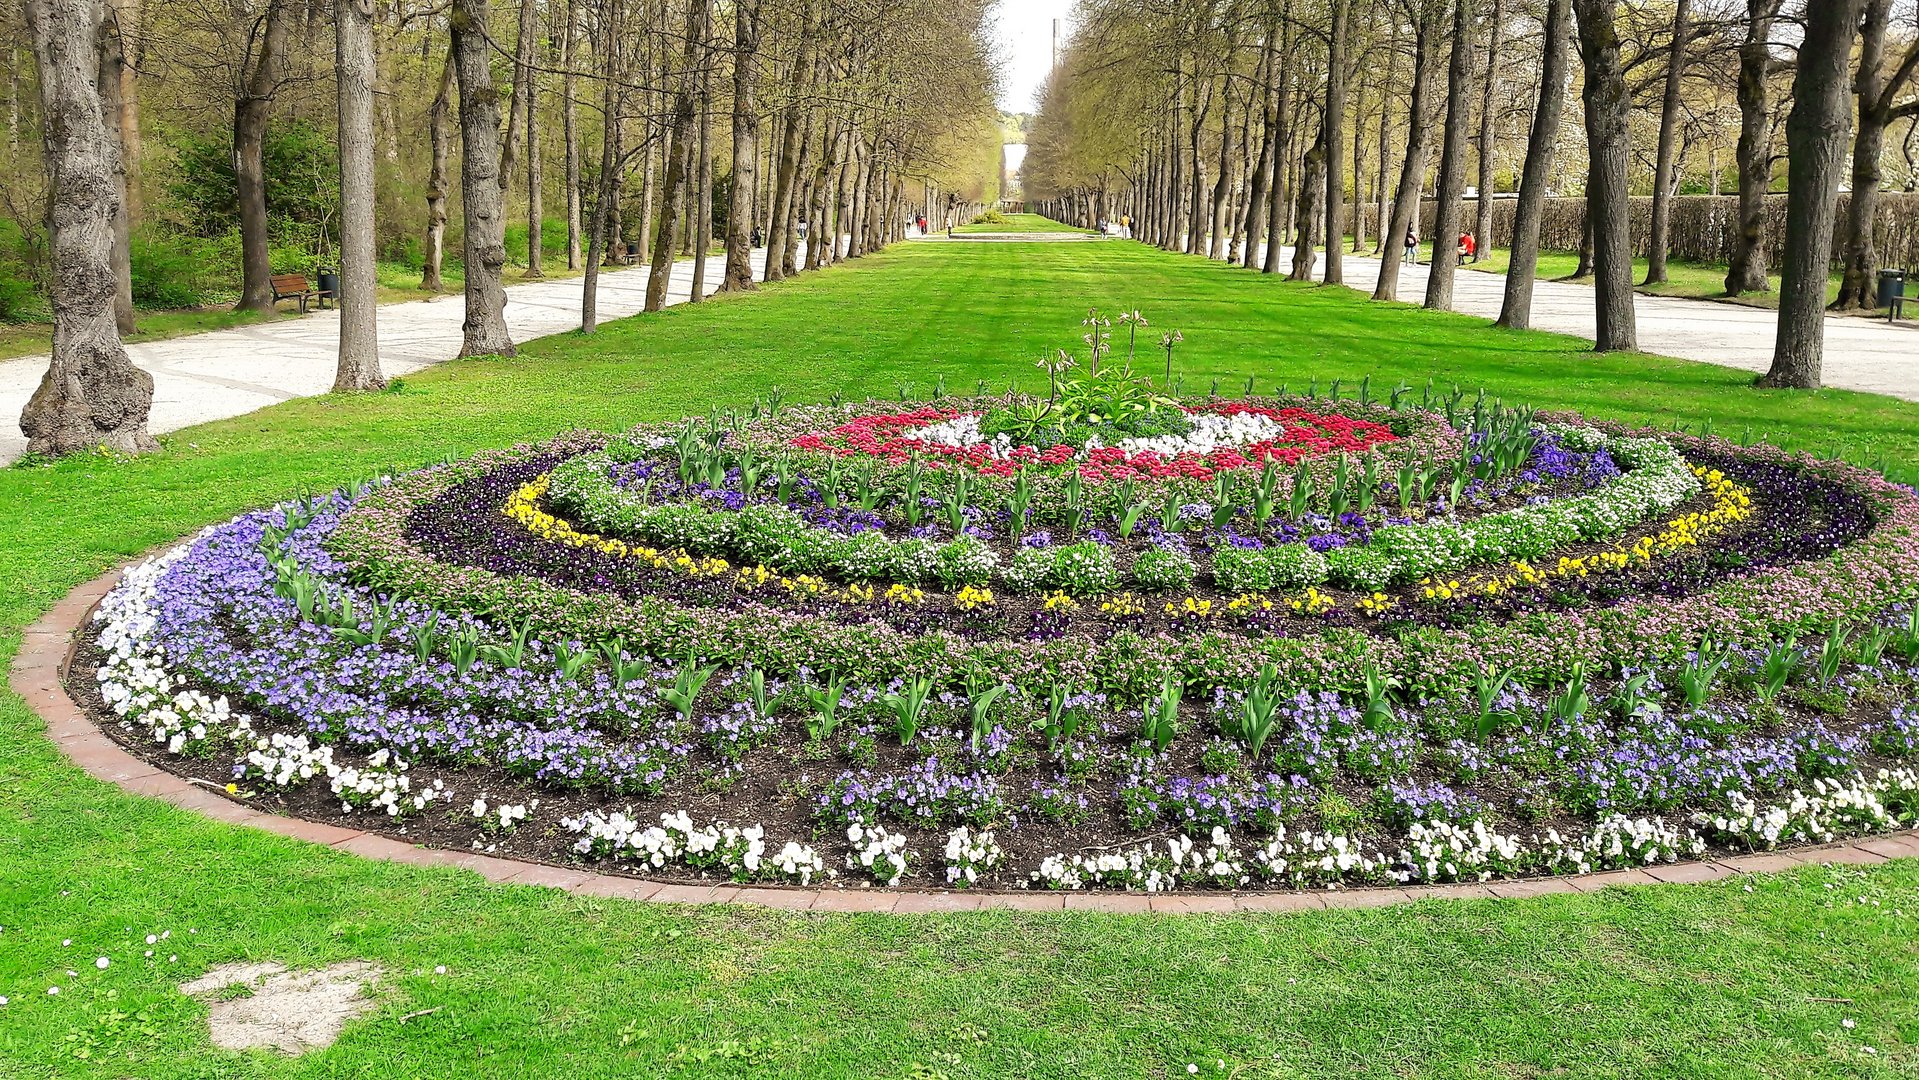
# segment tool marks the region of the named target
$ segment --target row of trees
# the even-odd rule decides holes
[[[339,263],[342,321],[336,390],[383,386],[375,327],[376,261],[384,249],[418,245],[425,289],[441,289],[450,231],[456,228],[466,305],[462,354],[512,354],[503,282],[510,217],[525,221],[525,276],[538,277],[551,256],[585,275],[580,325],[595,329],[598,271],[636,249],[651,268],[645,308],[663,307],[672,261],[692,256],[695,301],[717,280],[723,290],[753,290],[752,244],[764,237],[766,281],[865,254],[897,238],[912,212],[938,221],[966,213],[994,193],[996,68],[987,45],[988,0],[531,0],[496,7],[485,0],[412,3],[405,0],[187,0],[142,8],[141,0],[21,0],[34,55],[32,115],[20,119],[17,74],[14,125],[37,128],[46,188],[47,283],[55,322],[53,361],[21,420],[33,453],[59,454],[104,445],[129,453],[147,449],[151,379],[129,362],[120,337],[132,324],[128,239],[154,211],[142,172],[168,164],[142,133],[207,125],[206,99],[227,100],[231,176],[224,192],[238,229],[240,308],[272,307],[276,225],[275,131],[296,123],[327,131],[337,194],[319,198],[321,239]],[[559,255],[549,256],[554,227],[566,233]],[[395,202],[395,191],[418,193],[413,208]]]
[[[1023,170],[1024,190],[1056,213],[1086,222],[1128,216],[1143,241],[1310,280],[1323,250],[1322,281],[1342,281],[1342,251],[1373,245],[1383,263],[1374,298],[1396,300],[1403,238],[1420,230],[1422,200],[1432,200],[1429,236],[1436,238],[1424,305],[1451,306],[1458,233],[1492,244],[1493,198],[1516,197],[1502,326],[1528,326],[1542,206],[1551,193],[1584,191],[1586,224],[1579,273],[1594,275],[1599,350],[1636,348],[1629,196],[1652,194],[1647,284],[1665,281],[1672,200],[1683,191],[1737,190],[1739,207],[1725,289],[1732,296],[1769,289],[1764,204],[1784,159],[1788,206],[1775,357],[1764,386],[1818,387],[1829,266],[1844,266],[1839,307],[1872,306],[1876,196],[1893,172],[1910,188],[1919,184],[1919,32],[1912,3],[1885,0],[1081,0],[1075,34],[1044,90]],[[1835,220],[1841,182],[1852,187],[1845,221]],[[1889,133],[1904,134],[1898,156],[1887,145]]]

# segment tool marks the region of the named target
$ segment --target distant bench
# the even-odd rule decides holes
[[[306,276],[299,274],[273,275],[271,282],[274,303],[287,299],[298,299],[300,312],[307,313],[310,303],[316,296]]]

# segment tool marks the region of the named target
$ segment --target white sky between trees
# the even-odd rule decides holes
[[[996,10],[995,37],[998,50],[1006,62],[999,100],[1000,107],[1009,112],[1031,112],[1037,109],[1037,95],[1049,73],[1052,61],[1052,24],[1054,19],[1067,19],[1074,5],[1073,0],[1000,0]],[[1064,30],[1070,34],[1070,19]]]

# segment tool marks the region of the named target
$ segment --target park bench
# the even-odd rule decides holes
[[[273,300],[276,304],[283,299],[298,299],[300,311],[306,314],[310,302],[314,296],[314,292],[308,280],[300,274],[273,275],[271,282]]]

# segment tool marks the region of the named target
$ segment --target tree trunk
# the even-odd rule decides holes
[[[714,53],[710,48],[702,47],[699,82],[697,138],[698,158],[694,207],[695,221],[693,230],[694,246],[690,302],[702,302],[706,293],[706,266],[712,239],[712,173],[711,72]]]
[[[645,310],[651,312],[663,309],[671,274],[681,221],[687,199],[688,177],[695,115],[694,96],[697,86],[696,70],[705,35],[705,17],[709,6],[703,0],[696,0],[688,6],[684,29],[681,75],[674,103],[662,193],[663,209],[652,252],[651,268],[646,289]]]
[[[454,0],[449,12],[453,53],[460,96],[465,296],[464,341],[459,355],[514,355],[515,351],[504,317],[505,298],[501,272],[505,264],[503,198],[500,180],[500,132],[499,99],[490,68],[491,55],[486,35],[488,0]]]
[[[1394,197],[1390,228],[1382,251],[1381,266],[1373,300],[1396,301],[1405,239],[1418,233],[1422,187],[1430,150],[1431,92],[1432,72],[1437,62],[1440,33],[1435,7],[1421,8],[1419,20],[1411,27],[1414,38],[1414,61],[1408,115],[1407,149]]]
[[[1349,0],[1331,0],[1330,25],[1327,65],[1327,93],[1321,140],[1324,147],[1326,187],[1324,212],[1326,257],[1323,283],[1328,284],[1343,284],[1344,208],[1344,131],[1347,71],[1346,55]]]
[[[1542,29],[1544,34],[1539,91],[1517,198],[1503,304],[1497,325],[1513,329],[1529,329],[1542,212],[1551,178],[1553,160],[1567,89],[1570,0],[1547,0]]]
[[[274,302],[271,281],[270,231],[266,205],[264,150],[265,131],[272,101],[283,75],[286,35],[294,15],[291,0],[267,0],[258,48],[252,59],[252,68],[234,105],[233,148],[242,253],[242,293],[237,310],[271,311]]]
[[[1226,205],[1232,182],[1232,171],[1230,165],[1234,152],[1232,113],[1232,99],[1230,90],[1222,95],[1221,127],[1218,175],[1211,196],[1206,253],[1209,258],[1225,258],[1227,223]]]
[[[614,239],[611,227],[617,201],[616,177],[619,171],[621,130],[619,119],[624,103],[622,55],[622,5],[613,2],[602,7],[599,48],[602,62],[602,134],[598,175],[594,198],[586,225],[588,247],[584,261],[581,328],[583,334],[594,334],[597,329],[597,285],[605,254],[603,248]]]
[[[373,47],[373,0],[336,0],[336,68],[341,212],[340,283],[338,300],[341,318],[334,392],[380,389],[385,383],[379,360],[376,329],[377,315],[373,105],[375,66]]]
[[[1285,220],[1289,199],[1286,171],[1291,167],[1292,113],[1290,68],[1283,70],[1276,93],[1275,116],[1278,125],[1273,156],[1274,167],[1268,196],[1266,249],[1262,257],[1262,273],[1277,274],[1280,270],[1280,251],[1285,235]],[[1281,12],[1281,56],[1290,58],[1295,41],[1294,30],[1291,18],[1291,4],[1289,0]]]
[[[1488,35],[1487,67],[1483,86],[1478,137],[1478,174],[1475,228],[1475,262],[1492,246],[1496,153],[1495,106],[1503,32],[1507,14],[1505,0],[1494,0]]]
[[[754,212],[753,195],[756,185],[756,170],[758,119],[754,91],[754,66],[757,61],[759,0],[735,0],[734,71],[731,162],[733,171],[726,239],[726,266],[722,291],[751,291],[756,288],[750,265],[750,240]]]
[[[1624,81],[1615,18],[1618,0],[1574,0],[1585,83],[1582,93],[1589,151],[1586,216],[1593,238],[1597,351],[1628,351],[1636,348],[1636,325],[1632,273],[1628,178],[1630,93]]]
[[[1322,141],[1325,133],[1322,125],[1319,136],[1308,150],[1302,162],[1298,188],[1297,235],[1289,281],[1311,281],[1316,255],[1315,246],[1317,241],[1318,205],[1326,190],[1321,175],[1324,165],[1326,151]]]
[[[523,277],[527,279],[543,278],[543,192],[542,161],[538,115],[540,84],[540,73],[530,64],[526,73],[524,131],[527,180],[527,203],[528,245],[526,270]],[[535,6],[530,0],[526,0],[528,8]]]
[[[503,193],[509,191],[521,142],[530,140],[530,132],[524,127],[532,100],[530,79],[538,35],[538,20],[539,4],[533,0],[519,0],[520,5],[513,66],[509,109],[499,168],[498,183]]]
[[[60,455],[104,447],[127,454],[159,449],[145,428],[153,394],[153,378],[130,363],[114,323],[113,222],[118,210],[117,147],[105,123],[97,87],[99,36],[104,15],[102,0],[25,0],[26,20],[36,59],[50,188],[49,243],[52,273],[48,288],[55,321],[50,366],[23,411],[20,424],[31,454]]]
[[[424,268],[421,290],[437,293],[444,290],[443,271],[445,230],[448,215],[446,203],[450,185],[449,172],[452,137],[451,103],[455,82],[455,71],[452,54],[449,48],[436,96],[429,111],[430,170],[426,188],[427,220],[424,250]]]
[[[1644,285],[1664,284],[1668,280],[1667,263],[1671,200],[1677,185],[1674,177],[1678,119],[1689,29],[1690,0],[1677,0],[1674,8],[1671,53],[1668,64],[1659,126],[1648,253],[1648,267]],[[1886,4],[1891,0],[1875,0]]]
[[[1430,309],[1450,309],[1457,258],[1456,242],[1461,222],[1465,149],[1470,108],[1467,98],[1472,72],[1471,26],[1474,16],[1474,0],[1456,0],[1454,8],[1453,49],[1449,72],[1448,101],[1436,197],[1433,243],[1424,306]]]
[[[1919,44],[1911,45],[1896,72],[1889,76],[1884,69],[1886,36],[1893,0],[1866,0],[1855,86],[1858,106],[1858,129],[1854,136],[1851,190],[1841,258],[1843,278],[1834,307],[1838,311],[1876,308],[1877,302],[1874,273],[1878,262],[1874,233],[1883,174],[1881,164],[1886,131],[1893,119],[1896,98],[1903,95],[1919,59]]]
[[[1764,202],[1773,178],[1771,140],[1773,105],[1769,77],[1773,64],[1770,42],[1773,23],[1782,0],[1747,0],[1748,28],[1741,48],[1737,95],[1740,112],[1740,133],[1736,150],[1738,185],[1738,218],[1725,286],[1728,295],[1769,291],[1764,230]]]
[[[1268,217],[1267,196],[1274,170],[1276,147],[1276,80],[1280,77],[1277,48],[1277,28],[1269,25],[1265,31],[1261,109],[1262,125],[1262,138],[1246,204],[1245,243],[1242,252],[1243,266],[1249,269],[1254,268],[1261,257],[1261,247],[1266,242]]]
[[[1865,0],[1824,0],[1809,6],[1791,96],[1793,107],[1787,121],[1788,171],[1787,215],[1777,336],[1772,367],[1758,382],[1765,387],[1817,389],[1821,384],[1825,298],[1836,212],[1836,195],[1853,114],[1847,91],[1851,51]]]
[[[139,106],[138,74],[144,55],[143,13],[142,0],[111,0],[108,16],[113,23],[120,50],[114,101],[118,142],[121,149],[125,193],[123,214],[130,229],[142,221],[141,169],[144,158]]]
[[[793,191],[786,218],[781,260],[783,277],[791,277],[798,273],[799,223],[803,218],[811,195],[809,184],[812,173],[812,165],[814,117],[809,112],[801,128]]]
[[[577,90],[576,62],[579,33],[577,0],[567,0],[565,28],[562,44],[563,87],[561,105],[565,162],[564,167],[566,192],[567,266],[569,270],[580,270],[582,260],[581,151],[575,97]]]
[[[104,121],[115,148],[114,180],[117,198],[113,227],[112,259],[115,279],[115,319],[118,333],[124,337],[136,331],[132,293],[130,255],[131,225],[129,205],[128,149],[120,124],[125,115],[120,96],[128,81],[122,76],[127,67],[124,36],[118,22],[117,5],[110,4],[106,10],[102,28],[98,38],[97,85]]]

